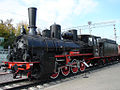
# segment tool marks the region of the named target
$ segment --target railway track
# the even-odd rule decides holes
[[[96,72],[105,68],[108,68],[114,65],[115,64],[119,63],[118,62],[114,62],[114,63],[102,66],[94,67],[86,69],[86,71],[75,74],[70,74],[69,76],[65,77],[60,77],[54,80],[50,80],[43,82],[36,80],[30,81],[27,79],[18,80],[14,81],[4,82],[6,83],[0,83],[0,88],[4,90],[13,90],[28,89],[34,89],[32,90],[37,89],[43,89],[47,87],[61,83],[72,80],[79,78],[89,78],[89,74],[92,73]]]
[[[12,74],[10,72],[0,72],[0,75]]]
[[[0,75],[5,75],[10,74],[12,73],[5,72],[7,73],[2,72],[1,74],[0,72]]]
[[[24,88],[24,86],[30,84],[31,82],[27,80],[29,79],[19,79],[21,80],[10,81],[2,83],[0,83],[0,88],[4,90],[14,90],[12,89],[16,90],[14,89],[20,89],[21,87]]]
[[[0,75],[12,74],[11,73],[11,72],[4,68],[2,67],[1,69],[1,63],[0,66]]]

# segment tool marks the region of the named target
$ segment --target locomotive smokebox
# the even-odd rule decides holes
[[[31,8],[28,8],[28,12],[29,22],[29,28],[28,26],[29,30],[29,35],[36,35],[37,34],[36,29],[36,14],[37,8],[33,7],[29,7]]]
[[[50,26],[51,34],[51,38],[61,39],[61,26],[57,24],[54,23],[54,24]]]

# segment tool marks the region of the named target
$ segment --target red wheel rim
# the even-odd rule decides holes
[[[111,58],[109,58],[108,61],[111,62]]]
[[[61,68],[61,71],[64,76],[67,76],[70,72],[70,67],[68,66],[64,66],[66,67]]]
[[[106,60],[104,58],[103,61],[104,65],[106,62]]]
[[[80,71],[83,72],[84,71],[86,67],[85,67],[84,63],[81,62],[80,65]]]
[[[50,77],[50,78],[55,79],[59,76],[59,70],[58,72],[54,72]]]
[[[31,73],[32,72],[28,72],[27,75],[28,79],[30,80],[32,78]]]
[[[77,64],[75,64],[71,66],[71,69],[72,73],[77,73],[78,71],[78,69]]]

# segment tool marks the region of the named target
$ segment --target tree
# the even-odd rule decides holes
[[[3,46],[5,47],[3,48],[7,48],[9,45],[12,46],[12,44],[15,38],[15,27],[13,27],[13,24],[11,24],[13,20],[12,19],[8,19],[4,22],[5,21],[1,20],[0,25],[0,37],[4,37],[4,42],[0,44]]]
[[[28,33],[29,29],[28,28],[28,24],[25,22],[21,22],[17,24],[17,28],[15,34],[16,32],[16,36],[19,36],[20,34],[21,26],[24,25],[24,27],[27,33]]]

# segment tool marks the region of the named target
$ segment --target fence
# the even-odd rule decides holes
[[[3,61],[7,61],[8,49],[4,49],[0,50],[0,63]]]

